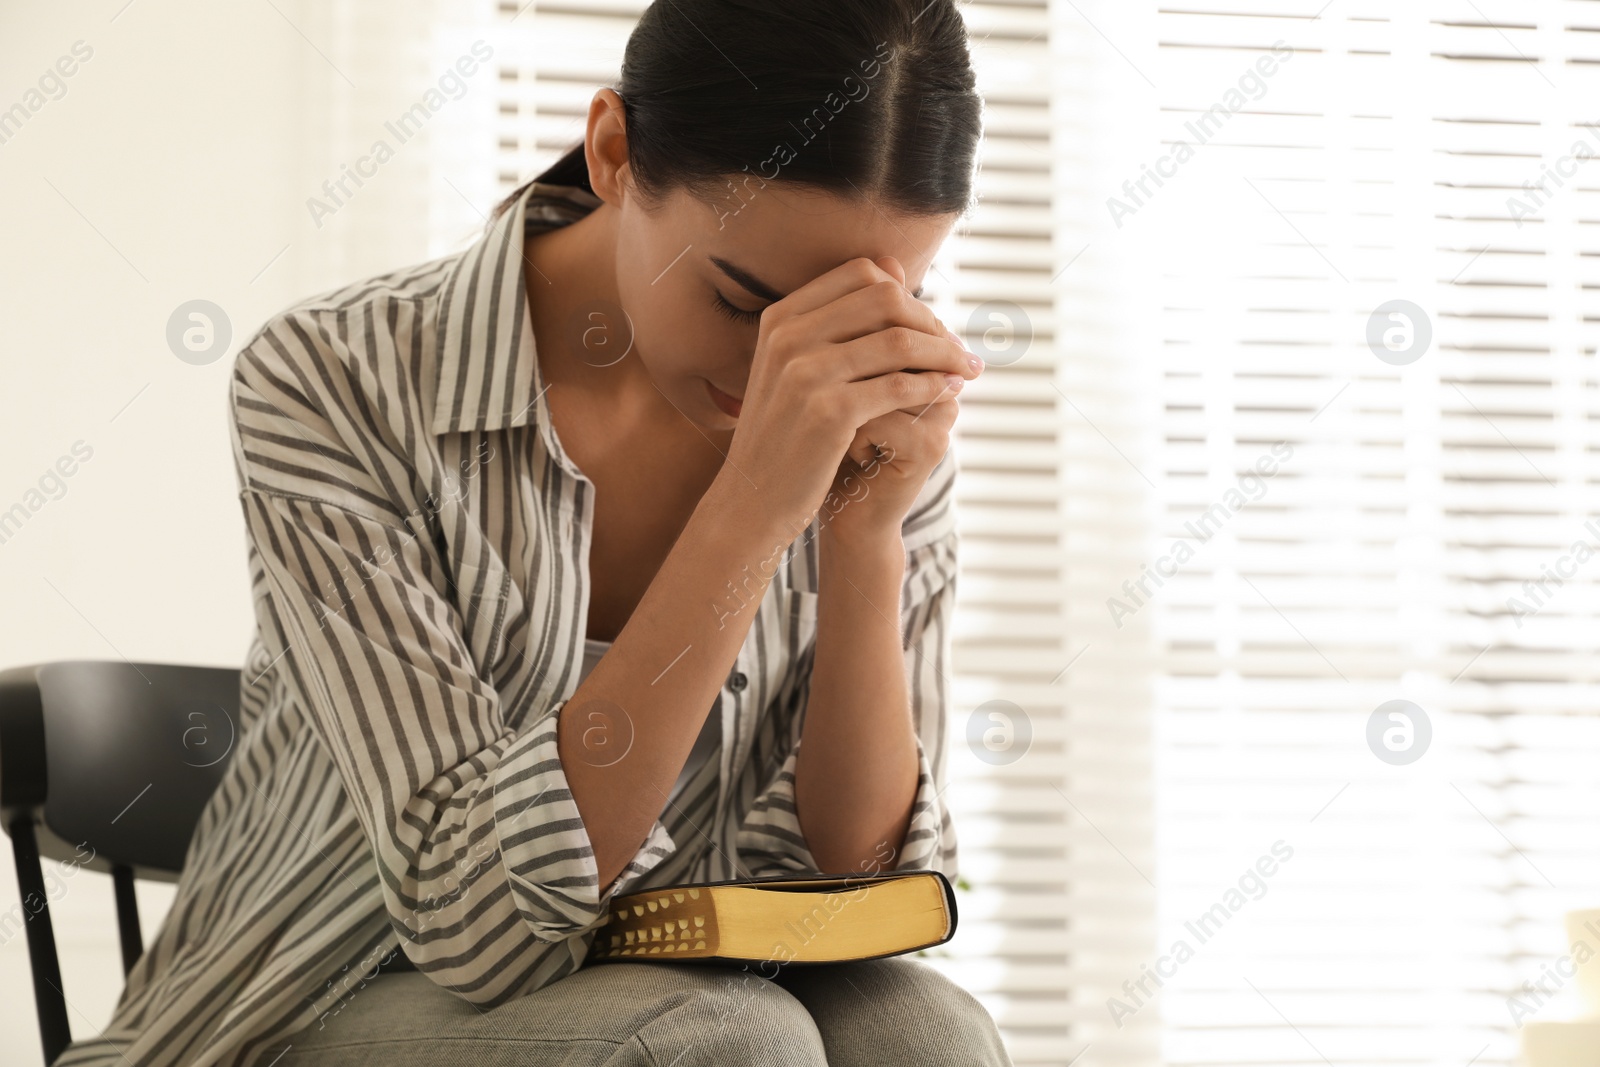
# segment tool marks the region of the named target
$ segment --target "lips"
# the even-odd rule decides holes
[[[709,396],[714,404],[721,410],[732,417],[737,418],[742,410],[742,399],[734,397],[718,389],[707,380],[706,384]]]

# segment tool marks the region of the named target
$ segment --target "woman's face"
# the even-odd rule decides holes
[[[635,193],[626,165],[625,142],[601,140],[601,152],[595,153],[595,116],[591,114],[590,181],[606,204],[596,211],[615,210],[614,240],[617,301],[631,322],[638,365],[648,372],[654,386],[680,413],[708,431],[732,432],[738,417],[719,405],[708,384],[734,400],[743,396],[754,358],[761,310],[821,274],[855,258],[895,257],[907,287],[919,295],[932,258],[957,221],[955,213],[936,217],[899,215],[865,198],[841,197],[792,183],[741,174],[721,203],[709,203],[678,188],[662,204],[646,206]],[[826,151],[825,145],[798,147],[799,151]],[[607,165],[607,154],[622,162]]]

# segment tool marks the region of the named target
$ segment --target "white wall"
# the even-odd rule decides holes
[[[0,146],[0,315],[5,337],[0,363],[0,512],[27,500],[42,475],[80,439],[93,453],[0,549],[0,668],[70,657],[238,666],[254,626],[226,419],[226,387],[232,356],[268,315],[302,296],[428,257],[430,148],[408,146],[332,218],[316,227],[305,203],[328,176],[369,148],[384,117],[402,112],[428,84],[426,0],[334,17],[328,6],[295,0],[219,5],[180,0],[100,0],[86,5],[0,5],[0,109],[41,101],[26,94],[75,44],[90,56]],[[79,872],[53,908],[75,1038],[91,1035],[107,1021],[122,984],[109,877]],[[24,937],[0,945],[0,1059],[20,1067],[41,1063]],[[221,306],[232,324],[232,344],[209,365],[182,362],[167,345],[167,322],[177,305],[200,297]],[[170,886],[140,886],[146,937],[153,933],[171,899]],[[8,845],[0,869],[0,910],[16,906],[18,893]],[[474,207],[463,204],[459,223],[477,223]]]

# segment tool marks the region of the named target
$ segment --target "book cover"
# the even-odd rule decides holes
[[[946,876],[935,870],[909,870],[866,875],[781,875],[684,884],[640,890],[612,898],[606,921],[596,929],[589,960],[597,962],[638,959],[723,963],[770,962],[777,964],[810,964],[872,959],[902,954],[941,944],[953,937],[958,922],[954,890]]]

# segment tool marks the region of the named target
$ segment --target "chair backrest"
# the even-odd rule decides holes
[[[173,882],[180,875],[193,832],[231,757],[240,730],[238,669],[74,659],[0,671],[0,824],[12,838],[19,886],[27,906],[23,911],[46,1061],[53,1062],[70,1038],[40,858],[48,858],[113,875],[125,974],[143,950],[132,884],[135,876]]]
[[[114,864],[130,866],[138,876],[175,878],[182,869],[189,840],[207,802],[223,774],[238,732],[239,670],[113,661],[64,661],[44,665],[37,671],[43,700],[48,783],[42,821],[53,834],[75,847],[85,843]]]
[[[77,659],[0,672],[0,727],[0,769],[0,806],[36,808],[43,815],[40,854],[66,862],[93,848],[91,869],[108,870],[115,864],[126,865],[141,877],[174,880],[181,871],[189,839],[226,766],[238,735],[238,669]],[[29,714],[39,722],[37,746],[12,741]]]

